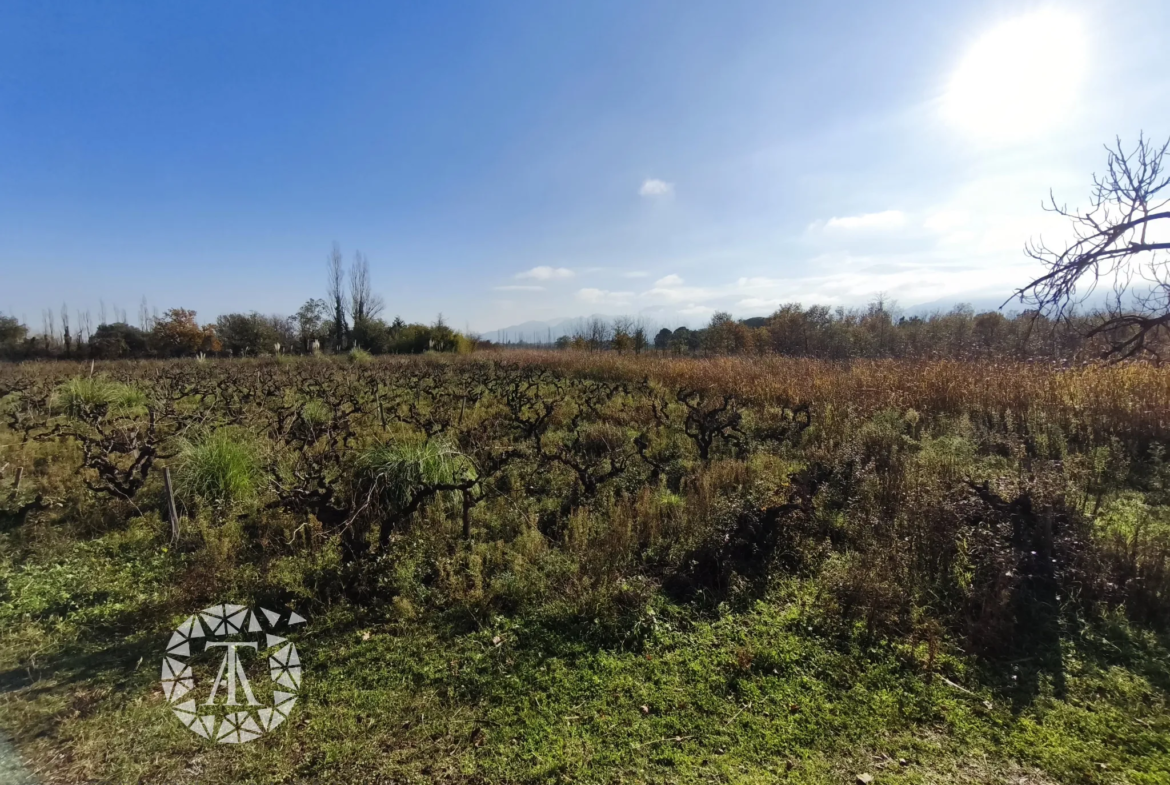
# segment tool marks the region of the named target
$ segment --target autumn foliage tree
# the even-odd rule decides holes
[[[175,356],[190,355],[202,352],[219,352],[222,348],[221,342],[217,339],[213,325],[200,326],[196,321],[196,312],[190,309],[175,308],[167,310],[162,318],[156,321],[150,334],[151,344],[155,351],[164,356]]]

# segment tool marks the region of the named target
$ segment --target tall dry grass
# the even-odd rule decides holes
[[[1047,419],[1075,429],[1143,435],[1150,439],[1170,436],[1170,368],[1141,364],[1059,366],[1052,364],[971,361],[857,360],[845,363],[814,359],[773,356],[685,358],[611,353],[511,351],[498,353],[497,359],[549,367],[568,374],[634,381],[646,378],[671,386],[732,393],[747,402],[767,405],[808,401],[818,408],[866,416],[888,408],[912,409],[931,414],[1044,412]]]

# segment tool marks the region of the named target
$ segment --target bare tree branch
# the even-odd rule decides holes
[[[1061,250],[1051,248],[1041,239],[1027,243],[1025,253],[1045,266],[1046,272],[1012,295],[1033,306],[1037,315],[1065,321],[1103,285],[1110,287],[1103,310],[1095,318],[1085,337],[1101,339],[1105,344],[1102,355],[1122,360],[1144,353],[1156,354],[1153,338],[1170,327],[1170,259],[1164,252],[1170,249],[1170,192],[1164,193],[1170,184],[1170,176],[1163,167],[1170,140],[1158,147],[1141,135],[1135,148],[1127,153],[1119,139],[1108,150],[1107,167],[1104,176],[1094,176],[1089,210],[1072,210],[1058,204],[1051,193],[1045,209],[1070,220],[1075,238]]]

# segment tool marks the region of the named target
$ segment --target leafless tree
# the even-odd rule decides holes
[[[329,318],[333,325],[334,349],[339,350],[344,349],[348,326],[346,322],[346,305],[344,299],[344,284],[345,274],[340,246],[335,242],[327,259],[327,304]]]
[[[622,353],[633,348],[633,334],[635,327],[634,320],[628,316],[619,316],[614,319],[612,325],[611,339],[613,348]]]
[[[351,312],[355,326],[362,321],[376,317],[383,310],[384,304],[381,298],[372,292],[371,280],[369,270],[368,258],[361,252],[357,251],[350,269]]]
[[[79,336],[79,344],[88,341],[92,335],[92,325],[91,314],[88,309],[83,312],[79,309],[77,313],[78,318]]]
[[[648,345],[648,334],[649,330],[644,319],[640,317],[635,321],[632,336],[634,352],[640,354]]]
[[[106,308],[103,300],[99,298],[99,311],[98,316],[99,326],[107,323],[106,314]]]
[[[1107,168],[1104,176],[1094,176],[1089,210],[1068,210],[1051,195],[1045,209],[1071,220],[1075,238],[1060,251],[1049,247],[1042,239],[1026,245],[1026,254],[1044,265],[1048,272],[1016,292],[1022,303],[1033,305],[1038,315],[1067,320],[1103,284],[1110,287],[1103,312],[1092,321],[1085,337],[1102,339],[1106,342],[1105,356],[1123,360],[1146,352],[1156,357],[1154,339],[1170,327],[1170,264],[1170,191],[1170,176],[1163,167],[1170,140],[1158,147],[1142,135],[1134,149],[1127,153],[1118,138],[1115,147],[1107,147]]]
[[[71,338],[69,318],[69,314],[67,305],[63,303],[60,312],[63,331],[63,336],[65,351],[67,357],[71,356],[72,347]]]
[[[585,324],[583,330],[584,336],[591,351],[598,351],[605,347],[609,341],[611,336],[610,328],[605,321],[598,317],[594,316],[589,319]]]
[[[142,297],[139,309],[139,326],[142,331],[146,332],[151,329],[150,320],[150,314],[147,300],[145,296]]]

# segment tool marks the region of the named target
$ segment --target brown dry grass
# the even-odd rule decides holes
[[[845,363],[813,359],[772,356],[747,358],[735,357],[685,358],[607,353],[512,351],[495,355],[498,359],[545,366],[570,374],[632,380],[647,378],[672,386],[730,393],[758,405],[804,402],[864,416],[889,408],[911,408],[931,414],[1044,412],[1048,421],[1096,432],[1133,433],[1156,439],[1170,435],[1170,368],[1142,364],[1063,366],[1053,364],[963,361],[857,360]]]

